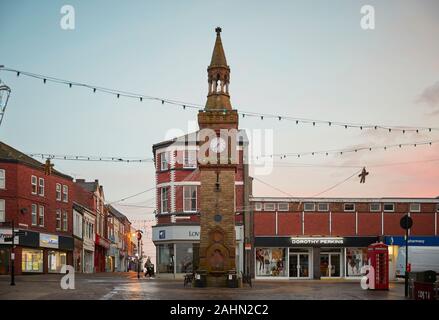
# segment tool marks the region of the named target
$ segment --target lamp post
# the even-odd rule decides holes
[[[2,83],[1,84],[1,79],[0,82],[0,127],[4,116],[11,91],[11,90],[6,84]],[[0,69],[1,68],[4,66],[0,65]]]
[[[136,230],[137,241],[138,257],[137,256],[138,260],[137,277],[139,280],[140,278],[140,258],[141,254],[140,249],[140,240],[142,239],[142,235],[143,231],[141,230]]]

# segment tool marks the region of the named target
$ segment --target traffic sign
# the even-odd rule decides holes
[[[403,229],[407,230],[411,228],[413,224],[413,222],[412,218],[407,215],[403,216],[400,221],[400,225]]]

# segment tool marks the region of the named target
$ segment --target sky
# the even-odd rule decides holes
[[[215,39],[215,27],[222,26],[222,41],[231,71],[230,95],[233,107],[239,110],[334,121],[408,126],[439,127],[439,2],[435,0],[337,1],[151,1],[48,1],[0,0],[0,66],[106,87],[201,104],[205,103],[207,91],[207,71]],[[149,101],[142,102],[96,93],[89,90],[48,83],[0,71],[0,77],[12,90],[4,121],[0,129],[0,139],[23,152],[97,156],[152,157],[152,145],[163,140],[177,128],[183,133],[193,128],[196,112]],[[354,177],[321,195],[331,197],[439,197],[439,161],[425,161],[439,159],[439,144],[395,150],[356,153],[348,155],[275,159],[275,167],[269,175],[252,174],[286,193],[296,196],[313,196],[345,180],[364,165],[370,173],[364,185]],[[240,127],[251,132],[260,129],[272,131],[274,153],[297,153],[322,150],[439,140],[439,132],[407,134],[295,124],[291,122],[246,117],[240,120]],[[137,164],[64,161],[53,161],[57,169],[76,178],[99,179],[109,202],[152,188],[155,183],[152,163]],[[75,8],[75,30],[64,30],[60,27],[61,9],[67,3]],[[375,9],[375,30],[363,30],[360,25],[362,5],[372,5]],[[254,196],[281,196],[285,194],[254,180]],[[125,201],[138,206],[155,206],[153,191]],[[128,216],[138,218],[152,212],[154,208],[118,207]]]

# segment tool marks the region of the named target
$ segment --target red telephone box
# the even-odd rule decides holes
[[[389,290],[389,267],[388,246],[382,243],[375,243],[368,246],[368,260],[374,271],[373,274],[374,281],[373,285],[368,287],[377,290]],[[372,279],[368,280],[371,281]]]

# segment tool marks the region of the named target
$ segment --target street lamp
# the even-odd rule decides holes
[[[140,248],[140,241],[142,238],[143,231],[141,230],[136,230],[137,241],[138,257],[138,263],[137,274],[137,278],[140,279],[140,255],[141,257]]]
[[[0,82],[0,127],[4,116],[11,91],[11,90],[6,84],[2,83],[1,84],[1,79]],[[4,66],[0,66],[0,68],[2,67]]]

